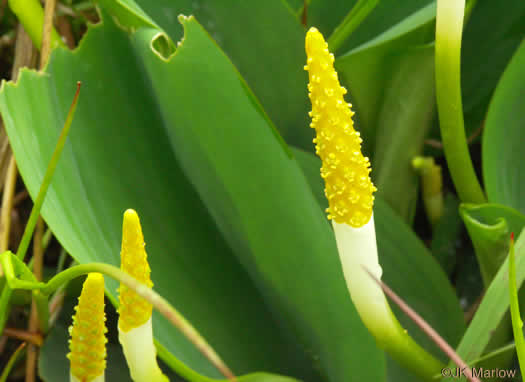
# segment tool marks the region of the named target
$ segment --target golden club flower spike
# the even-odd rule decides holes
[[[104,299],[104,279],[101,273],[90,273],[84,282],[81,294],[78,301],[78,305],[75,308],[76,313],[73,318],[73,324],[70,328],[70,352],[67,356],[70,361],[70,378],[71,382],[104,382],[104,371],[106,367],[106,349],[105,345],[107,341],[105,334],[107,330],[105,326]]]
[[[327,213],[332,222],[345,280],[353,302],[362,320],[381,347],[390,352],[393,357],[420,375],[429,378],[440,371],[441,364],[415,343],[401,326],[393,314],[381,288],[364,269],[381,280],[382,270],[378,258],[373,211],[374,193],[376,189],[370,178],[370,160],[361,153],[362,140],[359,133],[355,131],[352,119],[353,113],[350,104],[346,103],[343,96],[348,92],[340,85],[337,73],[334,68],[334,56],[328,51],[328,46],[320,32],[314,27],[307,32],[305,45],[307,57],[307,65],[303,68],[309,72],[308,90],[312,106],[310,126],[316,130],[316,152],[322,161],[321,176],[325,182],[325,194],[329,203]]]
[[[169,380],[162,372],[157,363],[152,331],[152,305],[122,283],[119,288],[119,320],[118,325],[119,337],[130,371],[132,379],[136,382],[164,382]],[[138,215],[133,209],[127,209],[124,214],[121,256],[121,270],[127,273],[149,288],[153,286],[150,276],[151,270],[148,263],[143,234]]]
[[[310,81],[308,85],[309,94],[312,104],[310,115],[312,119],[311,127],[316,129],[316,152],[322,160],[321,176],[325,181],[325,193],[329,202],[328,217],[338,223],[345,223],[356,228],[364,226],[371,219],[375,188],[370,179],[370,163],[368,158],[362,155],[360,134],[356,132],[353,125],[351,105],[345,102],[343,96],[347,92],[345,88],[340,86],[337,73],[333,68],[334,56],[329,52],[323,36],[313,27],[308,33],[306,38],[307,64],[304,69],[309,71]]]

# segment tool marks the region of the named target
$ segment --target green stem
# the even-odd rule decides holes
[[[23,261],[39,216],[42,205],[53,176],[67,138],[76,109],[81,83],[78,81],[76,92],[69,111],[63,128],[53,154],[46,170],[43,181],[33,207],[21,241],[17,251],[17,256]]]
[[[335,53],[347,39],[375,8],[378,4],[380,0],[359,0],[357,2],[339,25],[335,29],[328,39],[328,43],[330,51]]]
[[[486,199],[478,180],[470,156],[464,126],[463,111],[461,95],[460,68],[460,56],[465,0],[437,0],[435,70],[436,90],[440,127],[446,160],[455,186],[461,201],[473,203],[484,203]]]
[[[42,45],[44,18],[44,11],[39,1],[37,0],[9,0],[9,6],[13,12],[17,17],[30,37],[34,45],[40,50]],[[65,46],[56,30],[53,28],[51,32],[51,48],[58,46]]]
[[[9,312],[9,304],[11,297],[13,293],[13,289],[10,287],[8,283],[6,283],[3,288],[0,297],[0,333],[2,333],[4,329],[7,319]]]
[[[509,258],[509,291],[511,318],[515,344],[521,372],[524,376],[525,366],[525,340],[523,334],[523,324],[520,313],[518,295],[516,284],[516,271],[515,260],[514,239],[513,234],[511,236]]]

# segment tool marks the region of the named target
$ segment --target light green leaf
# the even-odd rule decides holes
[[[142,221],[155,289],[181,311],[203,335],[237,374],[261,370],[301,376],[311,373],[311,365],[279,326],[263,299],[221,235],[175,159],[174,148],[168,142],[166,134],[167,126],[159,112],[158,98],[170,99],[171,89],[165,94],[154,94],[141,66],[127,33],[115,27],[108,16],[102,25],[91,28],[80,47],[74,53],[59,48],[53,54],[46,73],[23,71],[17,85],[4,83],[0,96],[0,109],[20,171],[32,196],[36,194],[68,109],[77,80],[84,82],[82,92],[70,135],[42,211],[43,216],[63,246],[81,263],[98,261],[119,265],[122,215],[127,208],[137,209]],[[154,318],[155,335],[160,344],[162,357],[190,379],[195,377],[193,372],[174,360],[174,356],[197,372],[216,378],[222,377],[188,341],[156,312]],[[187,45],[206,44],[201,57],[222,54],[205,33],[187,37]],[[117,284],[107,279],[107,292],[115,301]],[[229,122],[214,120],[215,128],[229,128]],[[234,109],[247,101],[233,98],[230,105]],[[221,98],[216,98],[215,108],[223,109]],[[224,70],[238,76],[230,63]],[[185,101],[168,107],[186,108]],[[214,79],[209,79],[207,86],[214,87]],[[230,94],[230,89],[222,87],[221,91]],[[143,47],[153,55],[148,45]]]

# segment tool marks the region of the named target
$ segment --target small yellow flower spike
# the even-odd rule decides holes
[[[143,234],[138,215],[133,209],[127,209],[124,214],[122,243],[121,252],[121,270],[132,276],[150,288],[154,285],[150,277],[151,270],[148,263]],[[152,317],[152,305],[126,286],[121,284],[119,291],[119,328],[125,332],[138,327],[147,322]]]
[[[328,46],[322,35],[316,28],[311,27],[306,36],[307,65],[303,68],[309,72],[309,95],[312,105],[312,111],[308,114],[313,118],[310,126],[316,130],[316,152],[322,160],[321,176],[325,181],[325,194],[329,202],[328,217],[338,223],[345,223],[356,228],[364,226],[371,219],[375,188],[370,179],[370,163],[368,158],[362,155],[360,134],[354,130],[352,118],[353,114],[350,104],[345,103],[343,95],[348,91],[340,85],[337,73],[333,67],[334,57],[328,50]]]
[[[156,358],[156,349],[154,345],[152,326],[152,304],[138,295],[131,289],[121,283],[119,290],[119,299],[120,303],[118,328],[119,332],[119,338],[130,372],[131,377],[134,382],[169,382],[168,378],[162,372],[158,365]],[[121,269],[149,288],[153,286],[150,276],[151,270],[148,263],[143,234],[137,213],[132,209],[127,209],[124,214],[121,256]]]
[[[73,324],[69,329],[71,337],[70,344],[70,353],[66,356],[70,361],[70,372],[72,381],[77,380],[82,382],[99,381],[103,380],[104,371],[106,366],[106,350],[105,345],[107,341],[105,334],[108,330],[105,326],[104,299],[104,279],[101,273],[90,273],[84,283],[78,304],[75,308],[76,313],[73,319]]]

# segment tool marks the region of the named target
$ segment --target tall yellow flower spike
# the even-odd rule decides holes
[[[133,381],[138,382],[168,382],[169,380],[162,372],[158,365],[156,358],[156,350],[154,345],[152,327],[152,304],[121,283],[119,290],[119,320],[118,324],[119,338]],[[127,209],[124,214],[121,254],[121,269],[149,288],[153,286],[150,275],[151,271],[147,259],[143,234],[138,215],[133,209]]]
[[[346,103],[343,96],[348,91],[340,85],[337,73],[333,67],[334,57],[328,50],[328,46],[320,32],[316,28],[312,28],[307,32],[306,41],[307,64],[305,68],[309,73],[309,82],[308,87],[312,108],[310,114],[312,121],[310,126],[316,130],[316,152],[322,160],[321,176],[325,181],[325,193],[329,203],[328,217],[338,223],[345,223],[353,227],[360,227],[366,224],[372,216],[373,194],[376,190],[370,179],[370,163],[368,158],[362,155],[360,134],[356,132],[353,125],[351,105]]]
[[[328,218],[332,219],[332,224],[344,276],[353,304],[370,333],[376,338],[377,344],[388,352],[395,359],[419,375],[428,379],[438,372],[443,365],[415,343],[399,323],[393,314],[381,288],[369,275],[381,280],[382,270],[378,256],[374,221],[373,206],[375,188],[370,179],[370,161],[360,153],[362,140],[353,127],[351,105],[346,103],[343,97],[347,90],[339,85],[338,76],[333,66],[334,57],[328,50],[328,46],[320,32],[312,27],[306,35],[307,64],[305,68],[309,73],[308,90],[312,105],[311,117],[312,121],[311,125],[316,131],[316,151],[322,160],[321,175],[325,182],[325,193],[329,203]]]
[[[121,252],[121,269],[142,283],[151,288],[153,284],[150,276],[151,270],[148,263],[143,234],[138,215],[134,210],[128,209],[124,214],[122,243]],[[120,303],[119,312],[120,316],[119,321],[119,328],[125,332],[142,325],[152,316],[152,305],[125,285],[121,285],[119,289],[119,299]]]
[[[105,326],[104,299],[104,279],[101,273],[90,273],[84,283],[78,304],[75,308],[76,313],[73,319],[73,325],[69,328],[71,337],[70,344],[70,353],[66,356],[70,361],[71,382],[99,382],[104,381],[104,372],[106,365],[106,350],[105,345],[107,341],[105,334],[108,330]]]

